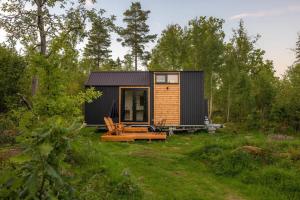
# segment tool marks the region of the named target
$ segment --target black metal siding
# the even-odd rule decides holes
[[[149,78],[150,72],[144,71],[139,71],[135,72],[92,72],[89,77],[85,84],[87,86],[149,86],[150,82]]]
[[[150,79],[150,124],[153,125],[154,123],[154,73],[152,72],[150,72],[150,77],[149,75]]]
[[[117,109],[119,114],[119,87],[115,86],[111,87],[100,86],[96,86],[95,89],[102,92],[103,93],[101,97],[95,100],[91,103],[86,103],[85,106],[85,122],[89,125],[100,125],[104,124],[104,116],[109,115],[110,112],[114,101],[116,101]]]
[[[203,72],[198,71],[200,72],[181,72],[180,75],[180,99],[181,103],[180,108],[180,117],[181,125],[203,125],[204,123],[205,110],[204,107],[204,79]]]

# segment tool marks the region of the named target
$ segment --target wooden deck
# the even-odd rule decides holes
[[[153,133],[150,132],[146,133],[122,133],[118,135],[105,134],[101,136],[101,141],[114,141],[118,142],[123,141],[129,142],[127,141],[144,140],[150,140],[148,141],[155,140],[165,140],[167,136],[166,135],[165,133]]]

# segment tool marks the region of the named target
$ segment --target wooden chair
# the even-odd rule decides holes
[[[117,127],[112,123],[110,121],[107,117],[104,117],[104,120],[108,131],[107,134],[112,135],[120,135],[118,134],[122,133],[122,129],[121,129]]]
[[[121,123],[116,123],[115,125],[112,119],[113,118],[108,117],[107,116],[107,120],[109,121],[109,124],[113,125],[120,130],[122,130],[122,132],[126,132],[128,133],[132,132],[137,133],[141,132],[142,133],[148,132],[148,128],[146,127],[135,127],[125,126]]]
[[[164,127],[166,123],[166,119],[161,119],[161,120],[157,122],[153,125],[151,127],[154,132],[162,132]]]
[[[104,117],[104,119],[108,132],[105,134],[101,135],[101,140],[104,141],[125,141],[130,142],[128,141],[143,140],[150,140],[148,141],[155,140],[165,140],[167,136],[165,132],[148,132],[147,128],[143,127],[142,128],[138,127],[124,127],[123,124],[114,124],[110,117]],[[131,132],[125,132],[129,130]],[[135,132],[132,131],[135,130]]]

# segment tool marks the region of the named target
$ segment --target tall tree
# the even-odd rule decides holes
[[[105,61],[106,62],[102,64],[100,70],[103,71],[121,71],[122,69],[122,64],[120,58],[119,60],[119,56],[116,60],[110,59],[108,59]]]
[[[245,122],[246,120],[255,122],[259,121],[263,123],[271,111],[273,100],[276,94],[275,88],[277,83],[277,80],[274,75],[273,62],[263,60],[264,51],[255,47],[255,45],[259,37],[258,36],[253,39],[249,37],[245,28],[243,21],[240,21],[239,26],[233,33],[233,36],[226,45],[224,57],[224,63],[221,67],[219,74],[221,81],[219,88],[218,99],[219,97],[219,107],[223,108],[226,121],[234,121]],[[251,117],[258,117],[260,120],[251,119]],[[250,117],[251,120],[246,119]]]
[[[225,35],[223,29],[224,20],[212,17],[201,17],[191,20],[189,23],[188,31],[189,47],[189,64],[188,69],[199,70],[204,70],[205,74],[206,95],[209,101],[209,117],[211,118],[213,110],[213,97],[214,89],[217,77],[217,72],[222,63],[222,57],[224,49],[224,39]]]
[[[90,19],[92,23],[92,27],[90,31],[88,33],[88,42],[84,50],[84,55],[85,59],[90,59],[93,66],[97,69],[99,69],[101,65],[105,62],[105,60],[109,59],[110,57],[111,50],[109,49],[111,44],[110,31],[112,30],[113,26],[113,21],[115,17],[113,15],[111,18],[107,18],[102,16],[105,11],[103,10],[102,10],[97,13],[93,12],[91,12],[90,17]]]
[[[123,62],[122,60],[123,66],[123,70],[126,71],[133,71],[134,69],[132,56],[130,54],[126,54],[124,57]]]
[[[300,128],[300,92],[299,94],[300,88],[300,64],[295,64],[297,65],[290,66],[286,72],[280,85],[278,93],[275,100],[275,104],[273,110],[273,115],[279,125],[280,123],[280,129],[283,130],[294,128],[293,129],[299,132]]]
[[[298,41],[296,43],[296,63],[300,63],[300,33],[298,33]]]
[[[161,38],[159,39],[157,44],[152,51],[151,60],[149,67],[152,70],[156,70],[160,69],[167,70],[179,70],[183,69],[186,56],[187,47],[187,43],[184,30],[177,24],[173,25],[171,25],[167,26],[166,30],[162,31]]]
[[[69,31],[69,35],[82,29],[83,20],[78,20],[74,21],[75,17],[79,17],[78,13],[84,13],[85,11],[84,7],[85,1],[83,0],[78,0],[78,7],[74,9],[73,6],[68,10],[66,8],[68,3],[76,3],[65,0],[7,0],[1,4],[0,9],[2,12],[0,15],[0,26],[6,31],[9,41],[20,41],[25,47],[38,48],[41,55],[46,57],[50,52],[47,51],[47,47],[52,38],[60,34],[62,29],[69,28],[63,31]],[[34,95],[36,92],[38,84],[38,78],[36,73],[35,73],[32,80],[32,94]],[[55,8],[53,7],[60,8],[68,14],[56,14],[60,12],[51,12],[51,8]],[[69,16],[73,19],[73,23],[68,23]]]
[[[119,32],[119,33],[122,38],[119,39],[119,41],[122,41],[122,46],[126,46],[131,48],[131,54],[134,58],[135,69],[137,72],[138,66],[138,60],[139,58],[142,62],[144,60],[147,55],[147,51],[145,49],[145,45],[150,42],[154,41],[156,37],[156,35],[147,34],[150,32],[149,27],[146,23],[150,11],[148,10],[145,11],[141,9],[141,5],[140,2],[133,2],[130,8],[123,13],[124,17],[123,21],[127,24],[126,28],[121,28]]]

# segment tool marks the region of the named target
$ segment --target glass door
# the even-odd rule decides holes
[[[148,89],[146,88],[122,88],[121,91],[121,121],[124,122],[148,122]]]

